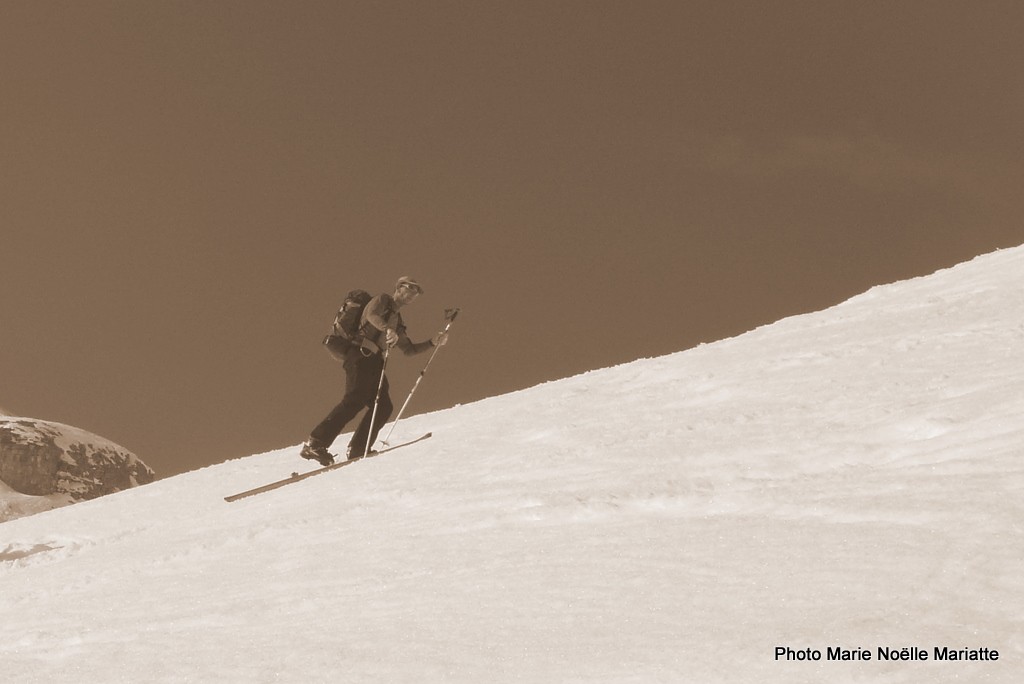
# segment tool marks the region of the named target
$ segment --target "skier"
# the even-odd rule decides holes
[[[416,355],[447,343],[447,332],[441,332],[426,341],[414,343],[409,340],[399,309],[413,302],[424,290],[415,279],[403,276],[397,281],[393,295],[383,294],[373,298],[366,304],[361,317],[359,341],[350,345],[344,355],[344,367],[346,379],[345,393],[340,403],[313,429],[299,454],[304,458],[315,460],[325,466],[334,463],[334,456],[327,450],[347,424],[363,409],[368,409],[352,436],[347,452],[347,459],[360,458],[375,441],[381,428],[388,420],[393,410],[388,381],[384,375],[385,351],[397,347],[407,355]],[[376,419],[373,418],[374,401],[377,400]]]

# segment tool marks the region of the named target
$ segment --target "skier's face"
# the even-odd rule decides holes
[[[396,289],[395,300],[403,305],[408,304],[415,300],[420,293],[419,289],[406,284],[402,284]]]

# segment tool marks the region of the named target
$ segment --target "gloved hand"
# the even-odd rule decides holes
[[[432,344],[436,347],[442,346],[447,343],[448,336],[448,332],[438,332],[432,339]]]
[[[387,328],[385,332],[385,342],[388,348],[393,348],[398,341],[399,340],[399,336],[395,330],[391,328]]]

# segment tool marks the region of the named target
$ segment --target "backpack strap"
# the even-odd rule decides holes
[[[375,346],[380,347],[379,338],[382,332],[367,320],[369,304],[363,310],[359,332],[360,337],[373,342]],[[386,293],[380,295],[379,298],[383,305],[383,310],[380,316],[386,320],[397,314],[397,310],[394,305],[394,301],[392,297]]]

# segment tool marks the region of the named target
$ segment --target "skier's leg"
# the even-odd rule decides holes
[[[348,423],[374,399],[376,389],[374,368],[376,364],[362,355],[358,348],[353,348],[348,352],[344,365],[346,376],[345,394],[341,401],[310,433],[310,443],[314,446],[328,448]]]
[[[389,383],[386,376],[381,380],[380,391],[380,396],[377,407],[376,418],[371,427],[370,423],[373,418],[373,412],[369,411],[364,415],[353,435],[348,448],[349,458],[361,456],[366,453],[367,443],[372,447],[381,429],[387,422],[393,411],[393,405],[389,395]],[[376,398],[376,387],[373,396]]]

